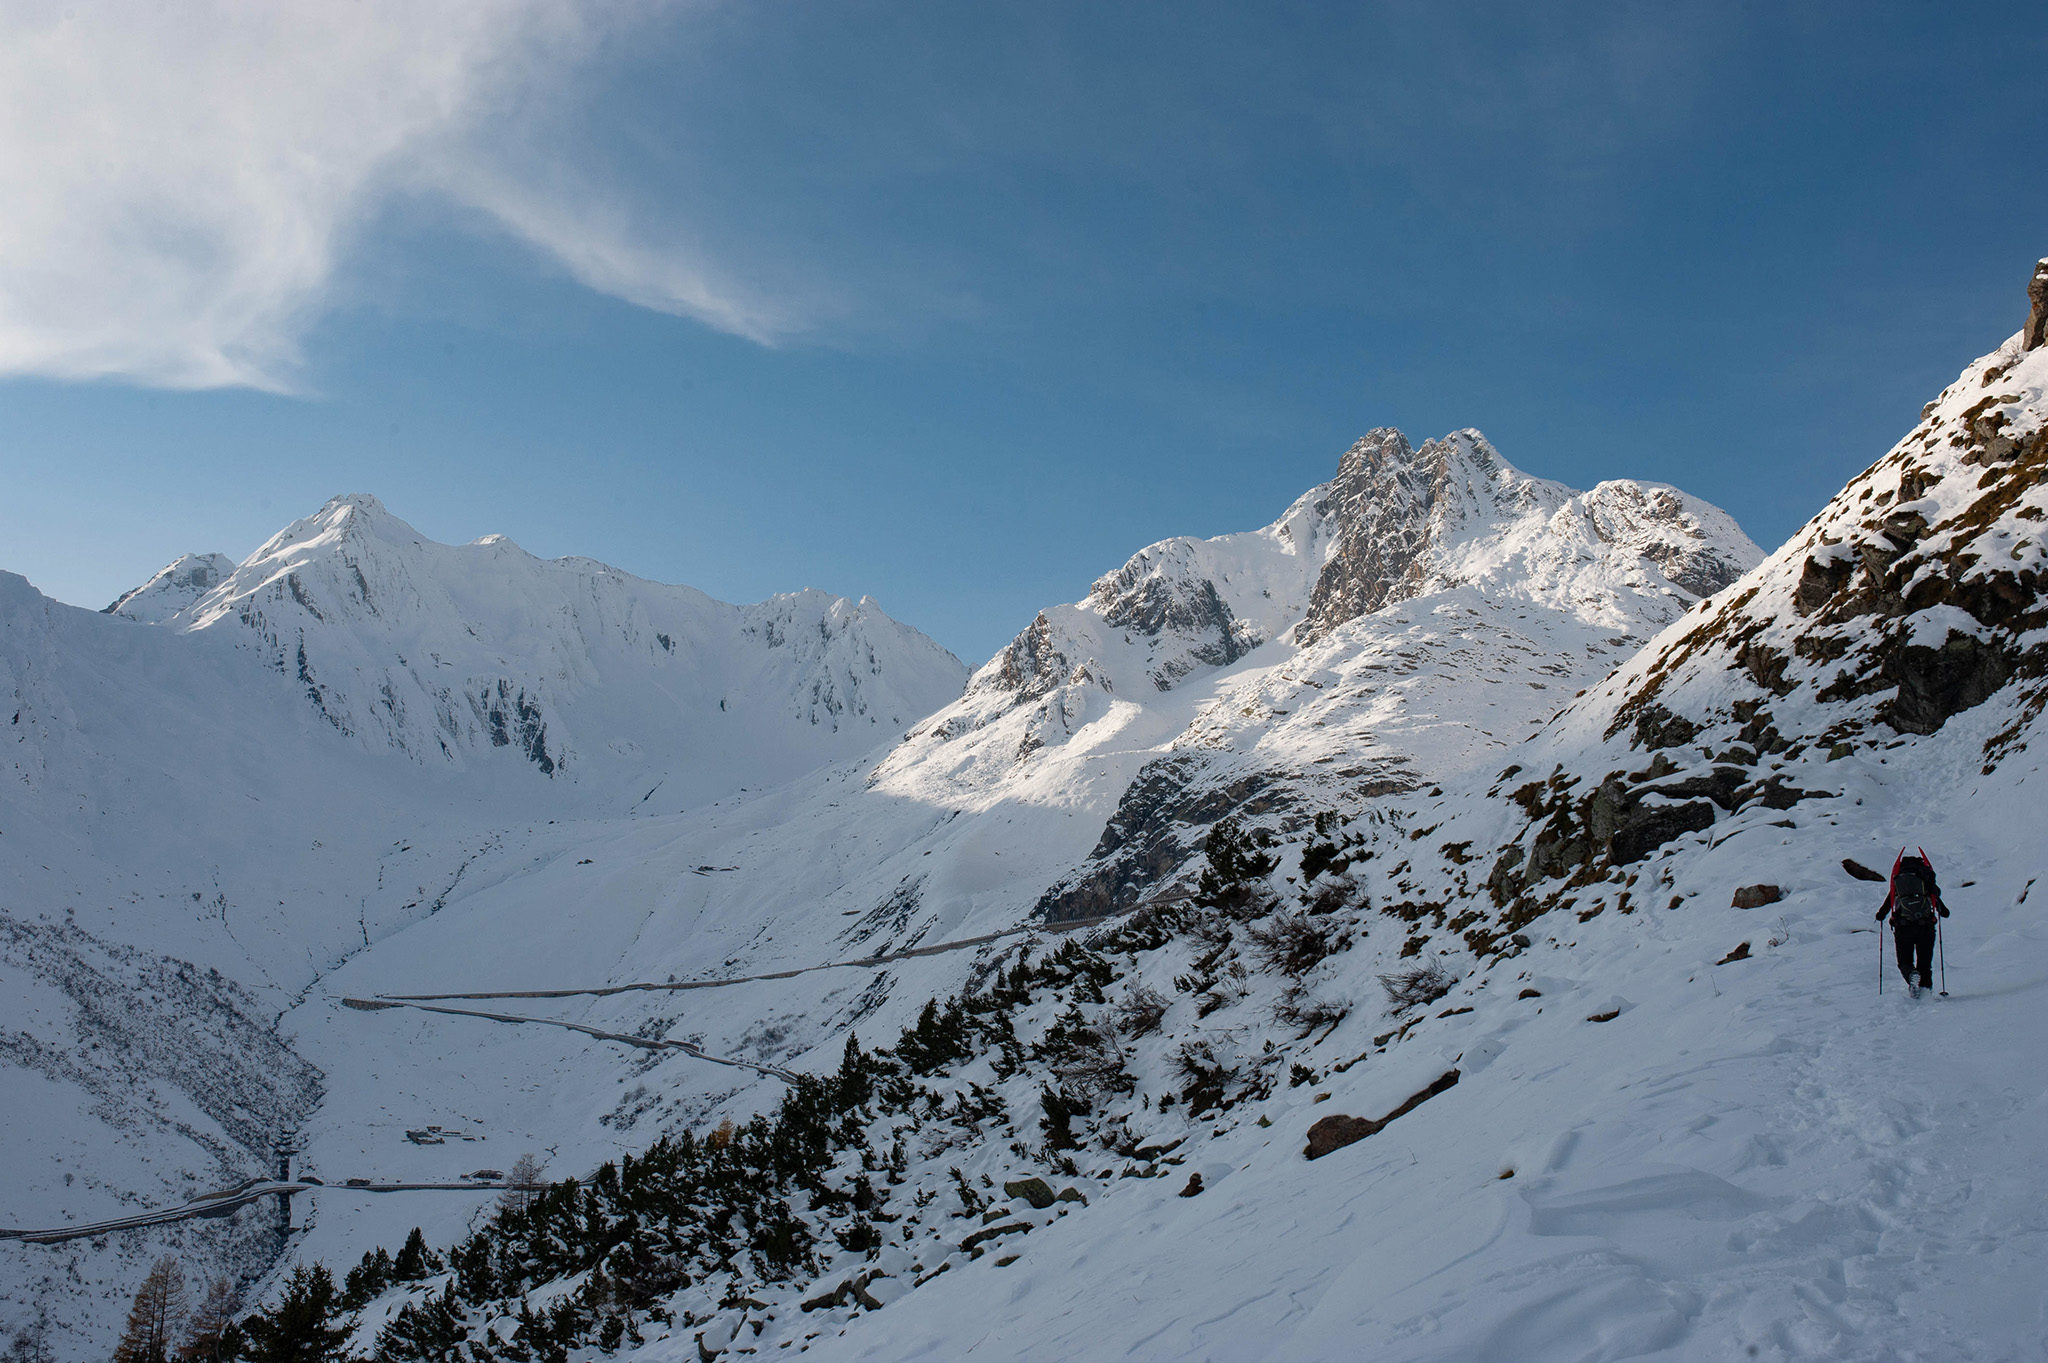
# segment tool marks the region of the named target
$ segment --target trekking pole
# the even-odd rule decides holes
[[[1884,953],[1883,932],[1881,928],[1875,932],[1877,944],[1877,971],[1878,993],[1881,998],[1884,973]]]
[[[1940,961],[1941,979],[1940,997],[1947,997],[1945,970],[1945,938],[1941,928],[1941,920],[1937,917],[1937,936]]]

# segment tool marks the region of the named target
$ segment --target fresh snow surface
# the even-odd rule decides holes
[[[1918,790],[1874,779],[1856,816],[1783,831],[1760,825],[1671,869],[1685,907],[1547,926],[1536,949],[1458,988],[1431,1011],[1471,1007],[1340,1076],[1280,1093],[1197,1143],[1171,1177],[1084,1184],[1094,1204],[1029,1236],[1016,1263],[967,1262],[812,1348],[825,1359],[1346,1359],[1542,1363],[1595,1359],[2022,1360],[2048,1348],[2039,1135],[2048,1110],[2038,1058],[2048,1041],[2048,940],[2020,888],[2048,866],[2009,855],[2038,828],[2025,802],[1976,798],[2004,819],[1927,819]],[[1847,853],[1884,864],[1900,839],[1942,847],[1947,866],[1994,872],[1951,894],[1949,998],[1909,1002],[1894,973],[1878,998],[1872,911],[1883,890],[1847,880],[1833,860]],[[1379,1116],[1454,1064],[1462,1082],[1371,1138],[1310,1163],[1299,1155],[1307,1126],[1330,1111]],[[1375,1015],[1308,1053],[1311,1061],[1355,1052],[1389,1022],[1374,1006],[1370,960],[1355,961],[1343,978]],[[1748,914],[1727,907],[1730,889],[1759,879],[1788,887],[1786,902]],[[1200,1197],[1177,1197],[1189,1170],[1205,1174]],[[1713,964],[1744,939],[1753,959]],[[655,1348],[647,1359],[688,1359],[686,1348]]]

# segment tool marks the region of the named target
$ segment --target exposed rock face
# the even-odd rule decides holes
[[[2048,350],[2041,342],[2048,315],[2048,261],[2031,279],[2028,327],[1998,350],[1976,362],[1925,411],[1920,426],[1849,486],[1753,578],[1729,607],[1706,616],[1656,659],[1646,660],[1618,717],[1641,730],[1649,715],[1682,713],[1674,698],[1684,677],[1707,674],[1720,659],[1732,662],[1775,699],[1805,695],[1841,709],[1831,735],[1840,739],[1875,719],[1898,733],[1928,734],[2014,683],[2032,684],[2047,671],[2048,561],[2039,525],[2048,517]]]
[[[1262,641],[1250,623],[1236,619],[1211,580],[1187,572],[1160,572],[1150,560],[1153,551],[1146,551],[1095,584],[1089,598],[1102,609],[1104,622],[1110,627],[1148,635],[1175,632],[1193,641],[1184,658],[1174,660],[1153,678],[1155,686],[1164,691],[1195,665],[1224,666],[1237,660]],[[1187,557],[1183,546],[1168,546],[1180,559]]]
[[[1305,617],[1295,634],[1305,644],[1343,623],[1414,592],[1421,579],[1418,563],[1429,542],[1429,516],[1447,491],[1455,437],[1426,443],[1417,453],[1400,431],[1386,427],[1369,433],[1346,452],[1321,507],[1343,530],[1339,547],[1318,576]],[[1492,451],[1482,445],[1473,450],[1483,461]]]
[[[1257,771],[1234,775],[1214,771],[1215,760],[1207,754],[1182,753],[1149,762],[1128,787],[1095,846],[1082,873],[1045,891],[1034,912],[1049,923],[1096,917],[1130,908],[1199,849],[1207,827],[1225,816],[1264,814],[1279,797],[1273,776]]]
[[[1374,430],[1347,451],[1318,505],[1337,535],[1294,636],[1298,643],[1313,643],[1348,621],[1431,590],[1497,578],[1496,562],[1504,552],[1562,584],[1599,562],[1611,576],[1631,561],[1651,564],[1670,585],[1692,596],[1709,596],[1754,563],[1743,538],[1724,515],[1667,487],[1630,481],[1607,482],[1585,494],[1527,475],[1508,464],[1478,432],[1467,429],[1412,449],[1400,431]]]
[[[1950,717],[1984,702],[2013,676],[2017,661],[2009,649],[1960,631],[1951,631],[1940,647],[1909,644],[1892,649],[1883,658],[1878,675],[1897,684],[1896,696],[1883,709],[1884,720],[1901,733],[1932,734]]]
[[[2023,350],[2033,350],[2048,342],[2048,258],[2037,263],[2029,287],[2030,310],[2022,334],[2021,342]]]
[[[1738,888],[1732,896],[1731,904],[1734,908],[1748,910],[1779,902],[1783,896],[1779,886],[1770,884],[1757,884]]]

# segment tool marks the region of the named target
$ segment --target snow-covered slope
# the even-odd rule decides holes
[[[1065,657],[1053,686],[1000,680],[1033,632],[982,671],[966,699],[922,724],[895,751],[764,794],[618,827],[581,826],[574,846],[530,860],[526,872],[464,887],[438,914],[354,957],[285,1022],[294,1044],[327,1072],[331,1097],[307,1125],[309,1167],[324,1175],[444,1176],[472,1152],[411,1145],[403,1134],[432,1124],[489,1135],[494,1150],[546,1150],[565,1169],[586,1169],[676,1126],[698,1125],[772,1101],[775,1085],[682,1056],[637,1056],[548,1029],[342,1007],[338,996],[524,990],[774,972],[1120,908],[1169,889],[1216,819],[1237,812],[1298,826],[1317,808],[1402,804],[1511,745],[1694,599],[1656,560],[1716,575],[1760,556],[1719,513],[1670,490],[1615,483],[1583,495],[1525,477],[1469,433],[1414,449],[1384,432],[1345,456],[1338,475],[1263,532],[1154,546],[1105,579],[1086,603],[1044,613]],[[839,1048],[848,1028],[887,1037],[978,965],[973,951],[681,995],[653,993],[489,1005],[620,1033],[689,1038],[712,1054],[804,1069]],[[1319,583],[1354,570],[1341,555],[1378,486],[1405,481],[1432,490],[1412,503],[1418,568],[1395,598],[1302,646],[1293,639]],[[442,1241],[458,1236],[478,1204],[326,1200],[299,1252],[339,1262],[420,1222]],[[1195,656],[1227,636],[1245,651],[1224,661]]]
[[[1127,1046],[1137,1091],[1100,1114],[1097,1130],[1125,1120],[1151,1148],[1178,1137],[1170,1178],[1084,1184],[1097,1205],[1034,1229],[1010,1263],[966,1256],[877,1315],[769,1318],[764,1339],[807,1336],[822,1357],[1040,1356],[1434,1360],[2031,1358],[2043,1350],[2039,1143],[2048,931],[2040,918],[2045,611],[2038,531],[2048,507],[2048,262],[2043,262],[2028,330],[1974,364],[1927,409],[1922,424],[1758,569],[1689,613],[1510,754],[1497,774],[1405,808],[1386,806],[1337,834],[1337,869],[1272,880],[1351,939],[1290,984],[1244,927],[1166,991],[1175,964],[1127,966],[1170,1000],[1156,1038]],[[1899,848],[1930,852],[1956,914],[1944,927],[1943,996],[1908,1000],[1871,916]],[[1223,1063],[1243,1099],[1195,1123],[1160,1112],[1159,1091],[1191,1083],[1190,1046]],[[1330,1112],[1382,1117],[1453,1069],[1457,1081],[1375,1134],[1308,1163],[1303,1136]],[[1452,983],[1432,1002],[1398,1010],[1374,979],[1433,963]],[[1352,1007],[1330,1030],[1297,1035],[1272,1020],[1294,991]],[[1242,996],[1202,1016],[1235,963]],[[1285,1065],[1299,1086],[1259,1076]]]
[[[663,808],[778,782],[825,761],[865,753],[957,694],[966,669],[933,641],[884,615],[875,604],[807,590],[736,608],[691,589],[648,582],[589,559],[537,560],[500,535],[453,547],[427,540],[369,496],[354,494],[287,528],[163,623],[185,632],[232,631],[296,688],[326,723],[373,751],[397,750],[421,762],[463,768],[497,749],[517,753],[540,774],[642,794],[657,786]]]
[[[500,540],[457,548],[426,542],[367,498],[342,498],[286,531],[237,568],[216,556],[183,558],[101,614],[65,607],[0,573],[0,1021],[0,1098],[12,1166],[0,1226],[48,1226],[125,1214],[267,1171],[275,1129],[298,1126],[322,1093],[322,1076],[275,1035],[275,1024],[325,972],[465,893],[559,853],[584,817],[644,817],[790,779],[891,742],[907,723],[956,694],[966,670],[945,651],[875,608],[812,590],[738,608],[580,560],[541,563]],[[275,1249],[253,1212],[229,1228],[174,1229],[0,1256],[0,1322],[42,1305],[70,1330],[103,1318],[160,1249],[182,1247],[218,1268],[260,1272]]]

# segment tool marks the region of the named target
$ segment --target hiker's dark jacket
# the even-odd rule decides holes
[[[1928,897],[1940,917],[1946,918],[1951,915],[1943,900],[1931,865],[1918,857],[1902,859],[1895,865],[1886,900],[1875,916],[1878,921],[1884,920],[1896,907],[1899,896],[1899,880],[1902,875],[1913,875],[1924,884]]]

